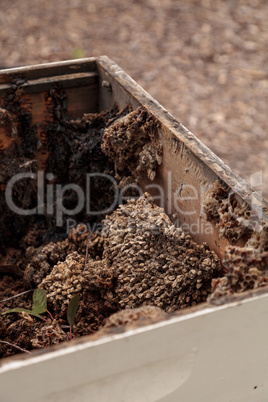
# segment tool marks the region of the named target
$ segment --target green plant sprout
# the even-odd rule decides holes
[[[23,312],[28,314],[39,318],[47,322],[47,320],[40,314],[48,313],[52,321],[54,321],[54,318],[50,311],[47,308],[47,301],[46,292],[42,289],[36,289],[33,294],[33,304],[32,309],[17,308],[9,309],[2,313],[2,315],[13,313],[19,313]],[[80,297],[77,293],[70,301],[67,310],[67,320],[70,326],[69,337],[66,335],[68,340],[72,340],[72,333],[76,314],[78,309]],[[61,327],[57,321],[57,325],[60,330],[65,333]]]
[[[78,293],[77,295],[73,296],[73,297],[69,303],[67,311],[67,318],[70,328],[69,339],[72,340],[72,334],[74,323],[75,317],[78,309],[80,297]]]
[[[23,312],[37,317],[45,321],[47,321],[40,315],[43,313],[47,312],[51,315],[47,309],[47,305],[46,294],[44,290],[40,289],[36,289],[33,294],[33,305],[31,310],[22,308],[15,308],[7,310],[1,314],[4,315],[9,313],[18,312]]]
[[[80,59],[85,57],[85,53],[83,49],[79,47],[75,47],[73,51],[73,59]]]

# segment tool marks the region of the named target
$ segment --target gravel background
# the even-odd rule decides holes
[[[26,65],[106,54],[116,62],[180,121],[207,145],[237,173],[250,182],[255,173],[262,172],[264,185],[256,187],[268,200],[268,127],[267,110],[268,88],[268,0],[134,0],[130,1],[110,0],[11,0],[1,0],[0,15],[0,66],[4,67]]]

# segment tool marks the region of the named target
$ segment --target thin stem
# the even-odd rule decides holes
[[[50,321],[46,319],[40,316],[41,317],[37,317],[39,318],[45,322],[49,322]]]
[[[2,302],[4,302],[8,301],[12,299],[28,293],[34,291],[34,289],[30,289],[30,290],[25,291],[16,295],[10,297],[6,299],[0,300],[0,304]]]
[[[22,352],[30,354],[32,354],[31,352],[18,346],[13,344],[6,341],[4,341],[0,340],[0,343],[5,344],[11,347],[13,347],[17,349]]]
[[[72,338],[72,329],[70,325],[70,332],[69,339],[71,342]]]
[[[53,316],[50,312],[51,311],[46,310],[46,311],[49,315],[52,320],[53,321],[54,321],[54,317]]]

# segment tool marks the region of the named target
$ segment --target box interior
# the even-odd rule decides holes
[[[0,72],[0,150],[8,152],[13,146],[22,123],[34,130],[39,145],[35,147],[34,158],[39,171],[46,170],[50,152],[47,146],[47,134],[43,127],[52,122],[51,108],[57,106],[53,101],[54,94],[59,99],[62,93],[69,118],[75,120],[86,114],[110,110],[117,104],[119,112],[127,108],[135,110],[140,106],[144,107],[157,122],[158,138],[162,145],[162,163],[157,167],[155,179],[151,180],[145,175],[138,183],[145,192],[149,190],[153,196],[157,196],[156,185],[161,187],[165,196],[161,205],[170,217],[199,243],[206,242],[211,250],[217,254],[221,261],[226,259],[226,248],[229,252],[225,269],[234,262],[234,253],[241,266],[261,270],[263,275],[251,276],[245,282],[245,288],[237,288],[238,292],[266,285],[266,275],[268,243],[267,218],[267,204],[255,193],[206,147],[181,124],[177,121],[117,66],[106,57],[101,57],[77,61],[54,63],[47,65],[19,68]],[[3,200],[7,183],[4,179],[0,182],[1,194]],[[13,270],[12,266],[6,267],[2,270]],[[27,172],[32,171],[27,164]],[[252,248],[259,251],[251,253]]]

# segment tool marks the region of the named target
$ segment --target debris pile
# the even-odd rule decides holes
[[[49,275],[45,276],[39,286],[46,290],[48,300],[53,306],[53,310],[59,317],[63,317],[66,312],[68,302],[75,293],[82,292],[83,298],[92,299],[98,294],[99,303],[106,309],[117,311],[123,309],[135,308],[149,304],[160,308],[169,313],[181,308],[197,304],[206,300],[211,291],[211,279],[217,277],[221,274],[221,264],[215,253],[210,251],[205,244],[199,245],[194,242],[189,235],[185,235],[181,229],[175,227],[163,210],[153,203],[148,193],[136,200],[129,200],[126,204],[121,206],[103,221],[103,229],[98,239],[103,239],[102,259],[90,252],[85,264],[85,256],[80,254],[76,251],[68,254],[65,260],[54,265]],[[62,242],[64,251],[68,249],[67,242],[75,236],[73,232],[67,241]],[[97,242],[98,238],[95,234],[95,239],[88,244],[95,244],[97,248],[101,241]],[[85,233],[83,237],[85,242]]]
[[[122,205],[111,215],[106,218],[102,233],[104,237],[104,247],[103,256],[107,261],[108,265],[113,268],[116,279],[116,285],[113,291],[120,308],[135,308],[149,303],[161,308],[166,312],[170,312],[205,301],[211,290],[211,279],[220,275],[221,271],[220,261],[214,252],[209,251],[208,246],[204,244],[199,245],[194,242],[189,235],[185,235],[182,230],[174,226],[164,211],[150,200],[150,195],[146,194],[137,200],[130,200],[126,205]]]

